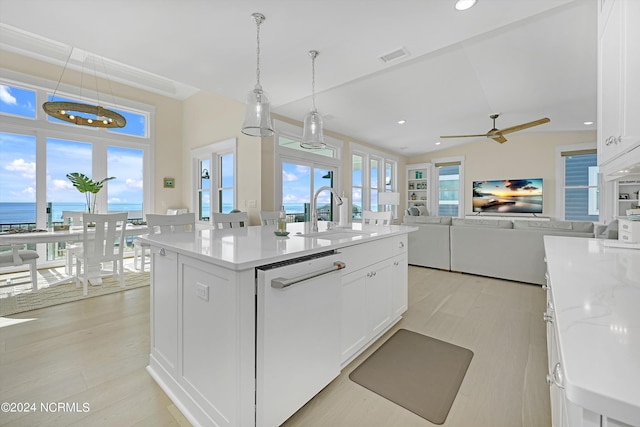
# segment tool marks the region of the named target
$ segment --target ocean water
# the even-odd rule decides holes
[[[36,203],[0,203],[0,224],[13,224],[36,223]],[[73,211],[85,211],[85,203],[52,203],[50,206],[50,212],[47,217],[49,222],[62,222],[62,211],[66,210]],[[109,203],[108,206],[109,211],[128,212],[130,219],[142,218],[142,203]],[[288,214],[305,213],[305,203],[284,203],[285,210]],[[223,206],[223,210],[227,212],[233,208],[230,206]],[[208,206],[205,206],[205,212],[208,212]]]
[[[27,223],[36,223],[36,203],[0,203],[0,224]],[[73,211],[84,211],[86,207],[85,203],[50,203],[50,211],[47,215],[48,220],[52,222],[62,222],[62,211],[66,210]],[[142,203],[109,203],[108,206],[109,211],[128,212],[130,218],[142,218]]]

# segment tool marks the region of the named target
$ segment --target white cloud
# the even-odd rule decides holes
[[[13,105],[17,105],[17,99],[13,96],[12,96],[8,87],[3,85],[0,85],[0,101],[7,104]]]
[[[117,198],[110,198],[108,201],[108,203],[121,203],[122,201],[121,199]]]
[[[26,188],[20,193],[25,194],[32,196],[36,197],[35,196],[36,193],[35,188],[31,187],[27,187],[29,188]]]
[[[283,170],[283,182],[293,182],[298,181],[298,176],[292,173],[288,173]]]
[[[126,183],[126,187],[129,188],[142,189],[143,187],[143,182],[142,180],[138,180],[131,178],[127,178],[125,182]]]
[[[5,167],[6,170],[13,172],[19,172],[23,177],[28,178],[34,179],[35,177],[36,166],[35,162],[27,162],[23,159],[14,159],[10,164]]]
[[[73,186],[70,181],[67,180],[55,179],[52,182],[53,190],[62,190],[71,189],[74,187]]]

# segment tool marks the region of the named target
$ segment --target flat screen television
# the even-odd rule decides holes
[[[522,179],[473,181],[473,212],[502,213],[523,213],[538,214],[543,212],[543,189],[542,185],[543,181],[540,177],[532,179]]]

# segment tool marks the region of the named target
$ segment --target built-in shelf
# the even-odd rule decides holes
[[[422,164],[413,164],[407,165],[406,172],[407,170],[407,208],[418,206],[420,205],[428,207],[428,196],[429,184],[428,180],[429,176],[429,163],[424,163]]]

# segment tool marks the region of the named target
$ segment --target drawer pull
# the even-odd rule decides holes
[[[159,252],[159,255],[162,256],[166,256],[166,253],[164,248],[161,248]]]
[[[547,376],[547,381],[550,385],[553,384],[562,389],[564,389],[563,380],[563,376],[560,362],[557,362],[553,370],[552,374]]]

